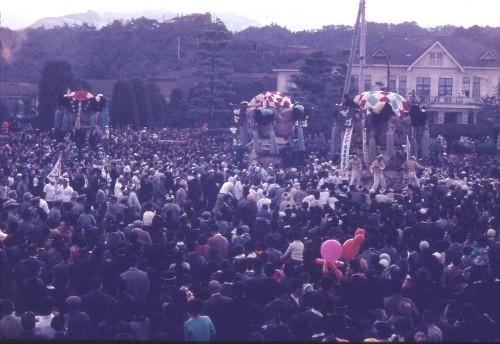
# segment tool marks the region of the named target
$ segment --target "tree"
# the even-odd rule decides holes
[[[154,118],[152,116],[150,103],[148,97],[146,90],[145,84],[143,79],[136,78],[130,80],[133,88],[137,106],[138,116],[138,123],[140,127],[147,126],[154,126],[155,124]]]
[[[226,59],[225,53],[229,42],[229,33],[223,23],[219,20],[211,24],[209,28],[203,31],[200,40],[199,49],[197,53],[197,63],[196,74],[203,79],[192,90],[190,98],[190,110],[195,116],[203,121],[209,121],[216,125],[223,125],[229,117],[231,111],[229,104],[236,97],[228,77],[232,74],[232,69]]]
[[[170,98],[170,102],[168,103],[167,110],[166,124],[170,126],[180,127],[184,127],[188,124],[193,123],[194,119],[190,114],[188,110],[188,105],[185,100],[182,90],[178,88],[174,88],[171,92]]]
[[[315,108],[310,123],[313,128],[320,130],[327,130],[330,126],[332,121],[334,109],[334,104],[339,103],[342,99],[342,92],[345,76],[345,66],[336,66],[328,53],[321,51],[313,53],[305,59],[304,65],[300,68],[300,73],[292,79],[296,86],[292,93],[295,99],[306,105]]]
[[[39,124],[40,128],[46,130],[52,128],[54,123],[54,115],[58,102],[58,97],[69,88],[72,86],[73,80],[74,78],[71,65],[65,61],[49,61],[44,65],[41,78],[38,86],[39,102]]]
[[[137,103],[135,97],[133,86],[129,80],[118,80],[114,85],[111,105],[110,118],[111,125],[122,126],[131,125],[137,128],[138,124],[138,118]]]
[[[152,126],[156,127],[160,127],[165,126],[166,122],[167,112],[167,105],[166,101],[164,97],[161,93],[159,86],[153,83],[146,84],[146,91],[147,99],[150,105],[150,111],[153,122]]]

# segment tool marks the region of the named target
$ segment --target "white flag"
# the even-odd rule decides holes
[[[58,159],[50,173],[47,175],[47,179],[52,182],[57,182],[61,174],[61,157],[58,158],[60,159]]]

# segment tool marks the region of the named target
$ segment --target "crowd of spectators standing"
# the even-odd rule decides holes
[[[468,157],[466,161],[443,159],[420,179],[420,187],[386,191],[382,194],[369,193],[370,185],[350,186],[335,167],[338,162],[327,153],[324,137],[317,136],[302,165],[290,167],[257,163],[252,156],[235,146],[228,133],[203,133],[174,129],[152,130],[112,129],[103,135],[91,135],[87,145],[77,147],[72,138],[31,130],[10,133],[0,148],[0,339],[136,340],[325,341],[491,341],[500,339],[500,240],[497,233],[500,222],[500,192],[498,177],[499,156]],[[342,242],[352,237],[357,228],[365,228],[366,239],[357,258],[344,262],[342,278],[323,274],[315,259],[320,257],[320,245],[329,238]],[[50,181],[46,177],[59,157],[63,164],[59,179]]]

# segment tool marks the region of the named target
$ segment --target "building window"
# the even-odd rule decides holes
[[[365,91],[370,91],[371,89],[371,75],[365,75],[364,88]]]
[[[441,97],[451,97],[452,95],[453,83],[453,79],[451,78],[439,78],[439,83],[438,96]]]
[[[463,77],[462,82],[462,95],[465,97],[470,97],[470,81],[471,83],[470,77]]]
[[[473,77],[472,93],[472,97],[474,97],[479,98],[481,93],[480,90],[480,81],[481,81],[479,77]]]
[[[397,90],[397,80],[396,76],[391,76],[390,78],[389,91],[394,92]]]
[[[416,82],[416,92],[417,96],[424,97],[429,97],[430,95],[430,89],[431,79],[428,77],[417,77]]]
[[[399,76],[399,87],[398,91],[400,95],[406,96],[407,92],[407,77],[405,76]]]
[[[428,55],[430,56],[429,63],[430,65],[435,66],[442,66],[443,62],[443,53],[436,53],[432,52]]]
[[[358,94],[359,92],[359,75],[357,74],[353,74],[351,77],[351,83],[350,90],[352,94]]]

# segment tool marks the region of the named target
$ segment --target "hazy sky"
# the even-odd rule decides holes
[[[117,0],[86,0],[82,1],[60,0],[3,0],[0,6],[2,25],[17,28],[29,25],[41,17],[57,16],[89,10],[102,11],[127,12],[147,10],[161,10],[180,13],[205,12],[233,12],[256,20],[265,25],[274,22],[294,30],[320,28],[324,25],[335,24],[345,24],[352,25],[355,19],[358,0],[172,0],[141,0],[137,1]],[[481,25],[500,26],[500,0],[367,0],[367,21],[398,23],[406,21],[414,21],[425,27],[450,24],[468,27],[476,24]]]

